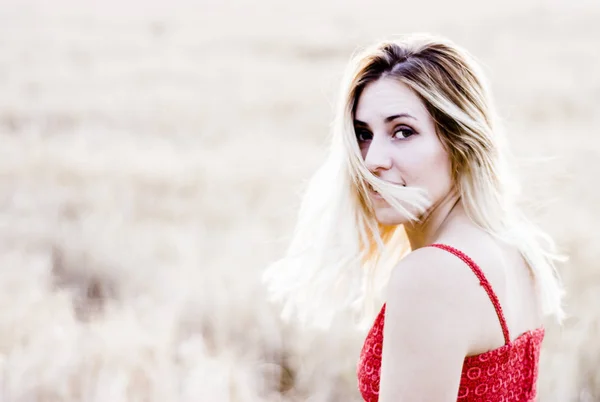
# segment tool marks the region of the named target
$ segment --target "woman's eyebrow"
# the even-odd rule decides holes
[[[418,120],[415,117],[407,113],[399,113],[401,114],[392,115],[385,118],[385,122],[388,123],[399,118],[409,118],[414,120]],[[368,127],[368,124],[359,120],[355,119],[354,121],[354,125],[359,126],[363,126]]]
[[[412,119],[417,120],[415,117],[407,113],[402,113],[400,114],[389,116],[385,119],[386,123],[390,122],[396,119],[401,118],[403,117]]]

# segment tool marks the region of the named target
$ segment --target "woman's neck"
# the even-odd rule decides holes
[[[452,221],[455,217],[464,216],[464,211],[460,197],[456,192],[452,192],[439,203],[426,213],[420,221],[414,224],[408,223],[404,225],[408,239],[413,250],[426,246],[434,242],[448,223]]]

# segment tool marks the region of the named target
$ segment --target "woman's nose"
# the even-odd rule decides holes
[[[384,136],[379,136],[381,137],[374,136],[369,145],[365,158],[366,167],[373,173],[383,170],[389,170],[392,166],[391,145],[388,139]]]

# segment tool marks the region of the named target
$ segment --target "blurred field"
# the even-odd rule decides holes
[[[0,401],[360,401],[354,372],[363,335],[340,321],[327,335],[284,326],[266,301],[259,279],[261,269],[284,251],[304,183],[322,159],[337,86],[345,63],[357,47],[394,34],[423,30],[446,35],[471,50],[485,65],[516,153],[520,156],[527,207],[572,258],[561,268],[568,290],[568,319],[562,329],[550,324],[544,346],[540,384],[540,402],[600,401],[600,253],[596,247],[600,196],[600,2],[594,1],[410,2],[307,1],[291,3],[273,1],[123,2],[12,1],[0,0]]]

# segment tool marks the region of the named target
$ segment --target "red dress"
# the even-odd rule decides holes
[[[463,364],[460,385],[457,391],[457,401],[464,402],[530,402],[536,399],[536,385],[541,344],[544,336],[544,329],[540,328],[524,333],[511,342],[503,312],[498,299],[480,268],[467,256],[459,250],[443,244],[433,244],[432,246],[448,251],[460,258],[468,265],[480,281],[481,286],[485,289],[496,310],[504,335],[505,345],[478,355],[466,357]],[[365,340],[359,359],[357,370],[359,389],[366,402],[378,402],[383,339],[383,331],[385,312],[384,304]]]

